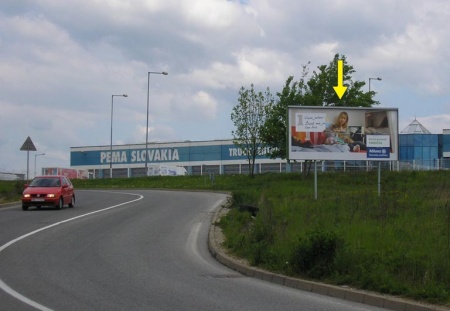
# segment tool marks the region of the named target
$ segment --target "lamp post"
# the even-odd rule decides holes
[[[128,95],[127,94],[124,94],[120,95],[112,95],[111,108],[111,127],[110,144],[110,178],[112,178],[112,143],[113,125],[113,107],[114,97],[117,96],[124,97],[128,97]]]
[[[381,161],[378,161],[378,195],[380,198],[381,190]],[[371,91],[371,89],[370,84],[371,80],[376,80],[380,81],[383,80],[379,77],[375,78],[369,78],[369,94]]]
[[[34,172],[34,176],[35,178],[37,173],[36,164],[36,160],[37,156],[41,156],[46,154],[44,153],[40,153],[42,154],[35,154],[35,161],[34,166],[35,170]]]
[[[149,123],[149,93],[150,79],[150,75],[153,74],[157,74],[168,75],[168,73],[163,71],[164,72],[155,72],[151,71],[149,72],[148,73],[148,81],[147,100],[147,107],[146,126],[146,138],[145,157],[145,174],[147,177],[148,165],[148,141]]]
[[[371,90],[371,80],[376,80],[380,81],[383,80],[379,77],[375,78],[369,78],[369,94]]]

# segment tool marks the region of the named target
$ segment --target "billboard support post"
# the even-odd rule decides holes
[[[381,193],[381,161],[379,161],[378,164],[378,197],[380,197]]]
[[[317,161],[314,161],[314,185],[315,195],[315,199],[316,201],[318,197],[317,182]]]
[[[317,200],[317,161],[314,161],[314,199]]]

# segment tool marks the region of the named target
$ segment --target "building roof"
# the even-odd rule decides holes
[[[400,134],[431,134],[431,132],[424,127],[417,119],[414,119],[409,125],[400,132]]]

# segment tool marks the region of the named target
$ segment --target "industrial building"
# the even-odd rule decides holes
[[[96,178],[110,177],[110,170],[113,178],[124,177],[137,177],[146,175],[145,168],[155,164],[162,164],[174,166],[183,166],[190,175],[202,175],[206,173],[223,174],[248,174],[248,162],[247,157],[242,150],[234,145],[232,140],[213,140],[213,141],[149,143],[146,151],[146,144],[138,144],[116,145],[112,146],[112,153],[110,146],[77,147],[71,147],[71,168],[88,170]],[[275,172],[286,172],[287,163],[280,159],[271,159],[266,156],[266,150],[262,150],[256,161],[256,173]]]

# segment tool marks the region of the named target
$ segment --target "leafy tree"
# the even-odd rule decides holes
[[[293,81],[293,76],[291,76],[287,79],[286,83],[281,92],[277,93],[279,100],[273,105],[266,118],[266,122],[261,134],[261,138],[271,149],[268,155],[272,158],[280,158],[285,159],[287,154],[287,144],[286,140],[287,126],[286,117],[287,119],[287,107],[291,105],[298,105],[305,97],[307,89],[306,82],[306,77],[308,74],[308,65],[304,65],[300,82]]]
[[[309,79],[309,64],[303,65],[301,79],[295,82],[292,75],[287,79],[284,87],[281,92],[277,93],[278,100],[269,111],[261,137],[264,143],[271,147],[268,155],[272,158],[287,158],[287,106],[334,106],[357,107],[370,107],[380,103],[372,99],[376,92],[365,92],[361,89],[365,86],[365,81],[353,81],[352,76],[355,72],[354,67],[348,64],[345,55],[336,54],[331,62],[327,65],[318,66]],[[338,60],[343,60],[343,81],[347,89],[342,99],[339,99],[333,88],[337,83],[337,67]]]
[[[353,66],[348,65],[345,55],[336,54],[328,66],[324,65],[318,66],[318,72],[314,71],[312,77],[307,83],[306,99],[305,104],[301,104],[299,105],[320,106],[335,106],[358,107],[370,107],[380,103],[372,99],[376,92],[363,92],[361,88],[365,86],[365,81],[353,81],[352,76],[356,71]],[[341,100],[332,87],[337,85],[337,67],[338,60],[343,60],[343,77],[344,85],[347,86],[347,90]]]
[[[238,103],[233,109],[231,114],[231,118],[236,128],[232,133],[235,145],[242,150],[245,155],[247,156],[250,176],[254,177],[254,171],[256,156],[265,152],[265,143],[261,141],[261,132],[266,122],[266,117],[267,113],[273,105],[274,99],[268,87],[264,93],[260,92],[255,92],[253,83],[250,89],[240,88]]]

